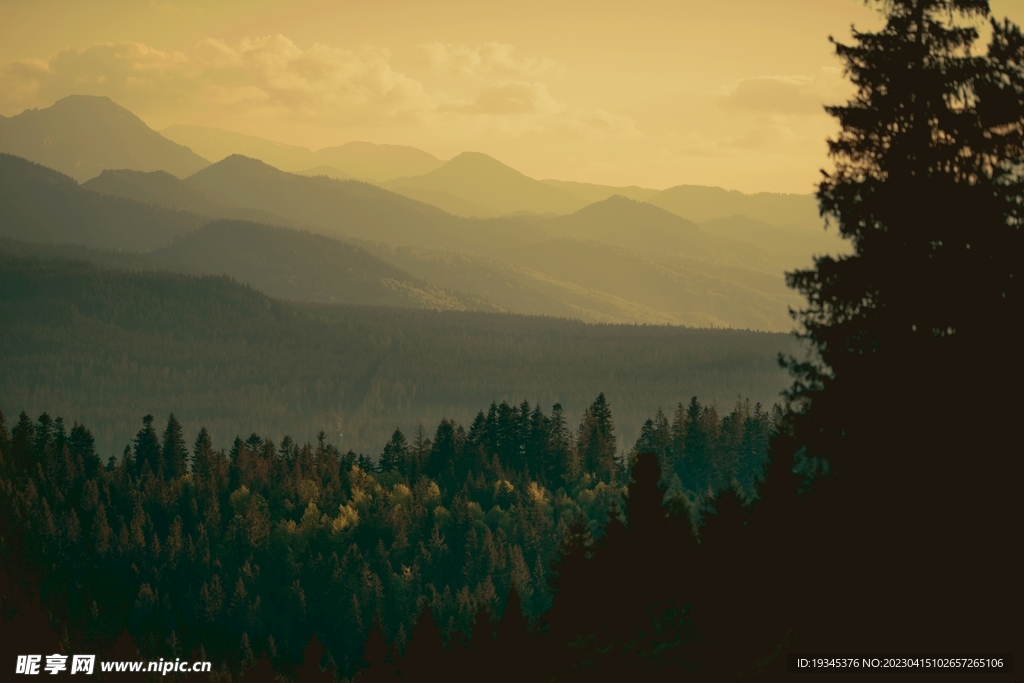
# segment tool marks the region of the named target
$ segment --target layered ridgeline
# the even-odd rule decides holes
[[[778,261],[765,251],[729,238],[706,234],[697,225],[652,205],[616,197],[592,204],[569,216],[474,219],[461,218],[365,183],[289,174],[252,159],[233,155],[182,181],[163,177],[211,199],[215,204],[270,215],[342,239],[354,239],[377,256],[433,285],[461,292],[506,311],[579,318],[587,321],[660,323],[776,330],[789,330],[787,308],[798,303],[785,287]],[[117,187],[106,173],[84,186],[128,197],[142,197],[136,186],[156,187],[157,183],[125,180]],[[163,195],[149,194],[144,197],[161,205],[194,210],[198,206],[185,190],[163,185]],[[119,171],[120,176],[142,175]]]
[[[795,349],[787,335],[740,331],[588,324],[551,318],[389,308],[286,304],[224,278],[110,270],[75,262],[18,258],[4,253],[0,275],[0,362],[4,368],[0,388],[3,410],[72,414],[91,425],[103,453],[119,452],[135,433],[136,412],[173,413],[192,426],[203,424],[222,442],[253,431],[278,439],[286,432],[305,440],[324,429],[342,448],[376,454],[396,425],[411,434],[421,420],[428,425],[446,416],[466,423],[479,406],[503,400],[561,406],[574,421],[601,390],[619,414],[626,443],[635,438],[643,420],[659,408],[671,409],[682,396],[696,394],[729,407],[741,395],[770,406],[786,381],[775,357]]]
[[[134,137],[161,138],[135,119],[119,145],[133,149],[120,169],[105,169],[79,187],[38,167],[20,167],[16,158],[0,156],[5,209],[0,236],[139,252],[160,250],[213,219],[232,219],[305,229],[348,244],[321,242],[322,251],[308,239],[252,226],[232,228],[233,240],[214,239],[212,231],[175,250],[167,266],[181,271],[228,274],[276,296],[307,301],[406,305],[435,308],[494,310],[575,318],[595,322],[660,323],[788,331],[792,324],[787,311],[801,302],[784,284],[783,272],[809,264],[811,254],[837,250],[840,245],[817,227],[810,196],[747,195],[710,188],[674,188],[665,191],[534,180],[485,155],[466,153],[444,163],[415,149],[354,143],[316,153],[221,131],[191,131],[221,152],[237,148],[297,167],[315,163],[302,174],[288,173],[255,159],[232,154],[182,180],[180,172],[138,170],[170,164],[153,145],[132,148]],[[118,106],[103,98],[69,98],[44,111],[25,113],[56,120],[80,109],[83,126],[100,126],[97,139],[117,132],[94,121],[128,116]],[[78,148],[60,135],[52,139],[52,154],[81,154]],[[285,260],[273,255],[289,235],[302,242]],[[350,177],[385,177],[400,172],[406,174],[385,183],[392,191]],[[232,251],[245,230],[252,230],[244,255]],[[110,162],[110,157],[93,155],[82,168]],[[370,278],[379,283],[369,289],[357,284]],[[376,264],[362,276],[360,264]],[[103,197],[88,197],[83,188]]]
[[[495,310],[576,318],[598,322],[642,322],[780,330],[788,330],[787,306],[794,304],[779,275],[770,274],[771,257],[742,243],[705,234],[698,226],[653,206],[616,197],[591,205],[570,216],[549,218],[509,217],[485,220],[461,218],[365,183],[288,174],[246,157],[229,157],[182,181],[164,172],[106,171],[79,187],[68,178],[15,157],[0,155],[5,205],[11,208],[0,222],[0,235],[19,239],[78,243],[93,247],[150,252],[173,269],[231,275],[276,296],[306,301],[405,305],[449,309]],[[303,227],[344,242],[313,241],[311,235],[250,225],[232,229],[240,252],[206,231],[174,249],[162,250],[212,220],[227,217]],[[365,290],[344,288],[346,282],[372,278],[399,297],[366,297]],[[340,253],[375,266],[367,271],[347,257],[332,261]],[[277,254],[288,239],[296,240],[285,258]]]
[[[165,172],[107,171],[79,187],[69,177],[16,157],[0,154],[0,203],[6,210],[0,217],[0,238],[9,238],[3,248],[15,254],[70,258],[122,269],[225,274],[279,298],[313,302],[400,306],[449,310],[502,310],[480,299],[436,287],[384,261],[356,245],[306,231],[260,222],[221,219],[217,217],[252,218],[287,224],[294,222],[257,209],[225,207]]]

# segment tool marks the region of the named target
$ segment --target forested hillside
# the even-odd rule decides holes
[[[194,277],[155,272],[119,272],[80,263],[27,260],[4,255],[0,272],[0,348],[4,370],[0,380],[0,404],[7,410],[76,414],[91,425],[102,453],[119,452],[134,432],[132,415],[143,405],[153,414],[174,413],[188,425],[202,421],[220,443],[253,430],[276,439],[286,432],[305,440],[323,429],[344,449],[375,451],[397,425],[411,432],[420,421],[428,424],[446,417],[467,421],[478,407],[496,400],[560,403],[574,421],[597,393],[604,391],[621,417],[627,444],[634,439],[643,420],[660,406],[668,409],[684,394],[696,394],[728,407],[740,394],[770,406],[785,381],[775,357],[795,347],[786,335],[724,330],[598,325],[549,318],[369,307],[285,304],[222,277]]]

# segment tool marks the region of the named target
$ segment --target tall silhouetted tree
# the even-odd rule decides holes
[[[882,5],[886,26],[877,32],[855,32],[853,45],[835,44],[857,93],[846,105],[827,107],[842,129],[829,144],[836,170],[826,174],[818,192],[821,210],[853,244],[853,256],[817,258],[815,268],[790,274],[787,281],[807,297],[808,307],[796,315],[817,356],[806,362],[789,361],[796,380],[788,395],[797,409],[788,420],[801,448],[800,465],[808,471],[827,458],[830,476],[815,487],[820,490],[809,537],[826,539],[808,560],[820,566],[842,566],[841,574],[815,573],[807,589],[834,592],[843,584],[843,603],[808,607],[803,637],[826,648],[961,647],[1007,641],[995,610],[1013,584],[1005,539],[1020,532],[1012,506],[1019,467],[1003,446],[1018,415],[1022,360],[1018,335],[1024,321],[1020,269],[1024,251],[1024,37],[1014,24],[991,22],[992,39],[986,54],[970,51],[979,34],[972,22],[989,16],[987,0],[889,0]],[[978,552],[949,554],[948,544],[968,537]],[[990,453],[983,463],[971,453]]]

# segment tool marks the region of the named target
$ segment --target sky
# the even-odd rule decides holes
[[[416,146],[446,160],[464,151],[484,152],[533,177],[663,189],[678,184],[712,185],[749,192],[811,193],[828,165],[826,138],[837,130],[822,104],[843,102],[851,92],[828,36],[848,43],[851,29],[874,30],[882,24],[877,12],[860,0],[521,0],[501,2],[471,0],[0,0],[0,114],[10,116],[73,94],[107,95],[158,130],[173,124],[215,126],[315,150],[356,140]],[[1024,24],[1024,0],[991,0],[993,14]]]

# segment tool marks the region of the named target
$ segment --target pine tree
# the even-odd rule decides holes
[[[598,396],[585,412],[579,428],[578,447],[586,471],[597,475],[606,481],[614,481],[618,471],[618,465],[616,461],[617,442],[615,437],[610,408],[603,393]]]
[[[168,476],[176,478],[183,476],[187,473],[189,456],[187,446],[184,439],[182,426],[172,413],[169,417],[163,436],[162,453],[162,459]]]
[[[136,471],[139,475],[148,468],[153,474],[158,474],[165,470],[162,455],[157,435],[153,427],[153,415],[146,415],[143,419],[143,428],[138,432],[134,441],[134,458]]]
[[[408,467],[409,448],[406,439],[400,430],[396,428],[390,440],[385,446],[383,451],[379,459],[379,470],[382,472],[397,471],[403,474],[407,473]]]

